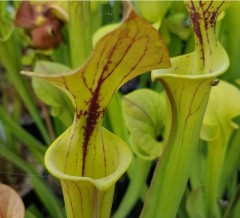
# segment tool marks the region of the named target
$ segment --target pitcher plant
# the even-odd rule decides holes
[[[48,149],[45,156],[45,164],[49,171],[55,176],[60,179],[64,195],[67,214],[68,217],[109,217],[110,215],[115,183],[123,174],[127,170],[132,158],[132,154],[128,146],[118,137],[102,127],[102,122],[105,110],[110,100],[114,94],[124,83],[140,74],[153,69],[160,68],[166,68],[170,66],[168,55],[166,47],[158,33],[155,29],[136,14],[128,2],[126,5],[126,12],[123,22],[116,29],[102,37],[97,43],[92,54],[84,64],[79,68],[68,73],[55,75],[46,75],[30,72],[22,72],[26,75],[43,79],[48,81],[58,87],[66,93],[73,103],[75,115],[73,123],[62,135],[58,137]]]
[[[147,195],[141,217],[156,217],[173,218],[175,217],[190,174],[191,164],[197,154],[197,150],[202,122],[207,105],[211,89],[219,82],[215,78],[224,73],[227,69],[229,65],[229,60],[225,51],[219,42],[215,33],[217,18],[219,14],[231,4],[231,2],[219,1],[184,1],[189,13],[193,26],[195,43],[195,51],[185,55],[171,58],[172,68],[164,70],[154,70],[151,78],[155,81],[160,81],[163,86],[168,97],[168,104],[170,105],[171,113],[170,121],[171,125],[169,132],[166,146],[155,170],[149,191]]]

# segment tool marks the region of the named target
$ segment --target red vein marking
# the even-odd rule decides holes
[[[94,130],[95,125],[97,124],[97,119],[101,116],[99,115],[103,114],[105,109],[101,109],[103,110],[99,112],[100,106],[98,101],[101,87],[104,82],[112,73],[116,68],[122,61],[126,54],[133,45],[134,40],[137,35],[138,31],[137,31],[133,39],[132,38],[132,43],[129,45],[120,59],[115,65],[108,75],[104,78],[103,76],[105,72],[107,69],[107,65],[111,59],[111,57],[114,53],[114,49],[112,49],[104,68],[98,81],[98,84],[96,88],[92,93],[92,97],[93,96],[90,100],[89,111],[87,115],[86,113],[87,119],[87,123],[85,127],[83,128],[85,129],[84,134],[83,153],[82,175],[84,175],[85,171],[85,164],[87,152],[87,146],[92,134]],[[118,41],[115,45],[115,49],[117,45]]]
[[[215,26],[217,19],[217,15],[218,17],[219,10],[222,6],[224,4],[225,0],[223,0],[219,6],[218,5],[216,12],[215,10],[215,14],[212,18],[211,21],[214,25],[214,30],[216,28],[216,24]]]
[[[80,205],[82,216],[82,218],[84,218],[83,205],[82,193],[80,187],[78,186],[79,185],[74,182],[71,183],[74,185],[75,185],[79,193],[80,198],[80,202],[81,206]]]
[[[121,81],[119,83],[117,87],[119,87],[125,79],[129,76],[131,72],[135,70],[138,65],[146,54],[148,49],[148,46],[146,46],[144,52],[143,53],[139,58],[139,59],[135,64],[130,70],[127,74],[125,74]],[[146,38],[148,39],[148,43],[149,42],[149,38],[147,36]]]
[[[117,154],[118,158],[117,156],[118,164],[119,162],[120,157],[119,159],[120,156],[119,151],[117,146],[114,144],[115,148],[117,152]],[[114,166],[115,168],[115,163]]]
[[[107,48],[107,46],[104,46],[103,50],[99,50],[101,51],[100,56],[100,58],[98,58],[96,70],[92,73],[94,73],[92,84],[91,87],[88,88],[88,89],[92,94],[92,88],[94,84],[96,79],[97,79],[97,74],[99,67],[101,61],[103,60],[105,51]],[[87,66],[86,68],[82,73],[82,77],[84,80],[85,85],[86,83],[86,88],[87,86],[85,74],[90,72],[89,71],[88,69],[87,71]],[[93,57],[88,64],[88,66],[91,65],[94,60],[95,62],[95,56],[93,56]],[[98,52],[98,48],[99,48],[98,46],[95,50],[95,52]]]
[[[96,174],[95,173],[95,163],[97,151],[96,150],[96,145],[95,141],[96,143],[96,138],[98,133],[96,134],[95,134],[94,138],[93,142],[94,141],[93,145],[94,147],[94,154],[92,162],[93,164],[92,171],[92,175]]]
[[[180,93],[180,98],[178,107],[180,110],[182,99],[183,94],[185,87],[185,85],[183,84],[181,90],[180,91],[181,95]]]
[[[86,124],[87,125],[83,126],[84,130],[83,137],[84,135],[84,139],[82,147],[83,151],[82,177],[84,175],[85,171],[85,165],[89,140],[91,139],[93,133],[97,131],[96,128],[99,118],[103,116],[105,110],[100,107],[98,100],[98,98],[100,90],[100,86],[99,84],[93,94],[93,96],[90,100],[89,103],[89,110],[87,111],[85,111],[86,120]]]
[[[205,12],[205,13],[209,11],[212,5],[213,1],[214,0],[211,0],[210,4],[208,4],[208,6],[204,12]],[[202,4],[202,1],[200,1],[200,4]],[[206,4],[206,3],[205,2],[205,4]]]
[[[181,142],[178,146],[180,149],[178,153],[178,156],[176,166],[174,175],[176,175],[177,170],[179,165],[180,160],[181,161],[179,157],[182,153],[181,151],[183,148],[182,144],[183,145],[184,134],[182,134],[181,141]],[[185,131],[186,130],[186,126],[189,118],[191,114],[191,111],[192,103],[191,104],[191,107],[189,108],[189,112],[186,119],[185,120],[184,126],[183,130]],[[197,87],[195,90],[194,94],[193,94],[191,102],[193,103],[193,99],[194,99],[197,92],[197,91],[200,87],[205,81],[202,81]],[[172,186],[174,182],[172,179]],[[202,101],[202,103],[204,99],[203,97]]]
[[[105,191],[102,195],[100,209],[101,207],[101,212],[105,211],[103,209],[104,207],[103,206],[107,204],[104,202],[104,199],[108,191]],[[100,214],[100,218],[102,217],[102,214]],[[105,218],[104,216],[103,218]],[[105,215],[105,214],[104,213],[104,215]]]
[[[105,150],[105,146],[103,138],[103,134],[102,131],[104,130],[101,130],[101,134],[102,146],[103,151],[104,165],[104,173],[105,177],[107,174],[106,170],[107,170],[106,155]]]
[[[191,7],[188,7],[190,14],[191,19],[193,24],[194,31],[196,36],[197,37],[200,44],[201,52],[201,58],[203,61],[203,65],[205,65],[204,51],[203,48],[203,41],[202,32],[201,34],[199,19],[200,21],[200,16],[196,9],[192,0],[191,1]]]
[[[65,165],[64,164],[65,168],[64,166],[64,172],[67,173],[66,170],[67,172],[66,168],[68,164],[68,161],[67,161],[69,157],[70,149],[71,148],[73,139],[75,135],[76,129],[76,125],[77,127],[76,123],[74,126],[73,133],[71,136],[67,152],[65,158],[65,163],[64,161]],[[72,128],[71,129],[72,131]]]
[[[93,202],[94,206],[93,211],[93,218],[98,218],[98,191],[95,187],[94,190],[94,197]]]
[[[67,184],[68,183],[62,180],[62,182],[65,186],[66,187],[65,190],[66,192],[64,193],[66,193],[70,203],[71,210],[73,217],[75,217],[74,212],[73,206],[72,199],[69,192],[69,188]]]
[[[126,48],[124,52],[120,58],[115,64],[115,65],[108,74],[104,78],[104,73],[108,70],[107,67],[108,61],[103,69],[103,71],[101,75],[101,76],[103,79],[103,82],[109,77],[122,62],[126,55],[129,51],[133,45],[136,41],[136,39],[137,35],[139,31],[138,29],[140,28],[137,28],[137,30],[134,36],[130,39],[131,41]],[[119,39],[116,44],[112,50],[109,56],[108,55],[108,60],[109,61],[116,50],[117,46],[121,41]]]
[[[83,73],[84,73],[84,70],[81,76],[83,80],[83,82],[85,86],[89,92],[92,92],[92,88],[87,85],[87,82],[85,77]],[[95,77],[94,78],[95,80]]]

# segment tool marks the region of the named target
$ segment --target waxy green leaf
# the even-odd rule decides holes
[[[202,191],[203,187],[199,187],[193,190],[192,190],[188,197],[186,207],[189,217],[190,218],[204,218],[206,217],[206,213],[205,206],[203,200],[203,193]]]
[[[205,218],[206,216],[206,208],[204,208],[203,195],[203,190],[202,192],[203,187],[199,187],[195,189],[189,194],[187,201],[186,207],[189,217],[190,218]]]
[[[164,16],[167,12],[171,4],[171,1],[140,1],[136,0],[135,3],[137,8],[145,19],[151,23],[154,23],[162,20]]]
[[[8,3],[9,5],[8,1],[0,1],[0,43],[1,41],[3,42],[7,40],[13,32],[14,28],[13,22],[11,21],[10,16],[7,10],[8,6],[9,7]]]
[[[239,126],[231,120],[240,114],[240,90],[236,87],[222,80],[221,80],[217,86],[213,88],[210,97],[208,106],[204,117],[201,135],[201,138],[207,141],[211,141],[216,139],[217,137],[221,137],[224,143],[228,142],[229,138],[229,134],[235,129]],[[208,137],[207,133],[210,127],[211,128],[215,137]]]
[[[227,73],[223,75],[222,79],[234,83],[236,78],[239,78],[239,71],[237,70],[239,67],[240,52],[239,48],[240,40],[239,16],[240,12],[240,2],[238,1],[234,1],[234,6],[225,11],[225,15],[223,20],[221,22],[220,34],[219,36],[221,41],[229,56],[230,62],[231,63],[228,70],[227,69]]]
[[[165,128],[166,116],[165,97],[164,93],[159,93],[146,89],[140,89],[142,90],[137,90],[123,97],[123,111],[125,116],[126,124],[130,132],[131,137],[133,142],[133,149],[138,156],[144,157],[148,159],[154,159],[160,156],[162,152],[165,141],[165,137],[164,132]]]
[[[124,83],[138,75],[147,71],[157,68],[166,68],[170,66],[167,50],[157,31],[142,19],[129,7],[123,22],[119,27],[98,41],[92,54],[83,66],[75,70],[68,73],[55,75],[46,75],[37,73],[25,72],[26,75],[33,76],[44,79],[55,85],[64,91],[70,98],[74,106],[75,115],[73,123],[49,148],[46,154],[45,159],[46,166],[52,174],[61,179],[68,217],[109,217],[114,187],[115,183],[127,169],[131,161],[131,152],[127,145],[116,136],[102,128],[102,120],[106,107],[113,95]]]
[[[189,65],[192,69],[192,74],[208,74],[214,72],[218,69],[224,71],[224,69],[219,68],[219,63],[226,63],[226,58],[227,56],[225,51],[222,47],[217,38],[215,32],[216,23],[218,15],[224,10],[229,7],[233,3],[230,1],[201,1],[185,0],[185,4],[187,8],[192,21],[194,33],[195,43],[195,54],[198,61],[194,63],[190,63]],[[225,66],[224,64],[220,64],[222,68]],[[184,57],[187,58],[187,56]]]
[[[157,217],[171,218],[176,217],[178,207],[190,174],[192,160],[196,157],[197,153],[200,131],[203,118],[207,105],[211,89],[217,83],[215,77],[224,73],[227,69],[229,65],[229,60],[226,53],[216,38],[215,27],[218,14],[231,4],[225,1],[190,1],[185,1],[188,10],[192,21],[195,38],[195,51],[191,53],[171,59],[172,68],[164,70],[157,70],[152,72],[152,77],[154,81],[160,81],[166,91],[171,109],[171,127],[169,133],[167,144],[155,171],[150,188],[141,216],[142,218]]]
[[[40,99],[45,103],[51,107],[51,115],[56,116],[65,124],[66,128],[72,121],[72,116],[73,110],[72,105],[65,93],[61,92],[59,89],[47,82],[43,80],[37,78],[33,78],[32,81],[32,85],[35,92],[39,99]],[[66,66],[61,64],[43,61],[38,61],[35,66],[34,71],[44,74],[50,74],[54,75],[63,73],[67,72],[71,70],[70,68]]]
[[[99,41],[95,48],[94,52],[90,59],[81,68],[67,74],[55,75],[46,75],[34,73],[25,73],[29,75],[45,79],[56,85],[62,89],[68,94],[74,105],[75,109],[75,120],[71,129],[75,129],[76,126],[82,126],[86,130],[83,131],[84,137],[80,139],[79,144],[83,144],[83,150],[81,155],[83,158],[83,162],[74,167],[69,167],[70,174],[77,169],[79,175],[85,174],[85,156],[88,148],[93,146],[90,141],[90,137],[95,138],[95,130],[98,130],[97,125],[101,124],[103,114],[106,106],[112,96],[119,87],[127,81],[140,74],[153,68],[162,67],[168,67],[169,65],[166,49],[157,32],[136,15],[132,10],[123,24],[119,28],[107,35]],[[70,151],[69,156],[73,155],[76,160],[76,153]]]
[[[223,170],[226,154],[231,136],[234,129],[238,128],[238,125],[231,120],[240,114],[240,90],[236,87],[224,81],[220,81],[218,85],[212,89],[210,97],[208,106],[204,117],[203,124],[201,132],[201,138],[207,142],[206,173],[205,192],[206,196],[206,204],[208,208],[208,212],[207,216],[211,217],[214,216],[219,216],[218,199],[220,199],[221,195],[225,188],[226,182],[225,174]]]
[[[187,20],[186,14],[182,13],[177,13],[170,15],[172,16],[167,17],[166,22],[168,26],[172,33],[174,33],[179,36],[182,40],[187,40],[190,36],[192,32],[192,28],[186,24]]]

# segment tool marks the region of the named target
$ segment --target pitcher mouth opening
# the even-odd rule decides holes
[[[97,189],[104,190],[115,184],[120,177],[126,172],[131,162],[132,157],[132,153],[130,149],[126,143],[116,136],[108,131],[104,129],[104,135],[106,138],[106,150],[109,150],[111,145],[111,149],[115,149],[114,153],[116,154],[116,157],[112,157],[110,152],[108,155],[110,160],[114,158],[115,163],[109,162],[106,164],[112,164],[110,169],[106,175],[107,176],[101,176],[97,177],[91,176],[72,175],[68,173],[64,170],[64,165],[59,159],[56,155],[57,150],[59,145],[55,144],[52,144],[47,151],[45,155],[45,163],[46,167],[51,174],[57,178],[61,180],[69,181],[82,182],[87,182],[93,184]],[[94,167],[94,163],[89,167]],[[94,169],[96,172],[100,168]],[[112,145],[114,141],[114,146]],[[57,152],[60,153],[60,151]]]
[[[127,170],[128,166],[125,162],[120,160],[118,165],[114,171],[109,175],[108,176],[96,179],[90,177],[84,176],[75,176],[67,174],[63,172],[56,166],[55,166],[54,162],[48,161],[46,158],[46,166],[50,173],[60,180],[72,181],[79,182],[87,182],[91,183],[99,189],[104,190],[106,189],[116,182],[124,173]]]
[[[198,61],[196,56],[196,52],[189,53],[184,55],[171,58],[171,62],[172,66],[171,68],[158,70],[153,70],[151,75],[153,81],[157,81],[159,79],[157,78],[168,77],[182,78],[189,79],[195,79],[210,78],[219,76],[225,72],[228,68],[230,64],[230,62],[227,54],[223,47],[219,44],[218,53],[219,57],[218,60],[213,60],[211,67],[211,70],[209,66],[209,73],[199,74],[197,74],[198,70],[198,66],[197,65]],[[190,67],[185,67],[188,66]]]

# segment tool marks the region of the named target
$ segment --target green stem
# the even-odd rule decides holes
[[[120,7],[122,2],[118,1],[114,1],[113,8],[112,9],[113,17],[113,21],[111,22],[119,22],[121,9]]]
[[[204,172],[205,174],[205,158],[203,148],[205,146],[204,142],[200,140],[198,145],[196,158],[194,160],[192,164],[191,175],[189,179],[190,181],[192,191],[193,190],[195,190],[202,186],[203,186],[204,181],[205,177]]]
[[[222,146],[222,142],[218,140],[214,140],[213,142],[208,142],[208,146],[206,164],[206,179],[205,183],[206,201],[207,213],[209,217],[221,218],[220,217],[220,212],[218,206],[218,197],[219,186],[221,171],[224,159],[225,150]],[[218,148],[216,149],[215,145],[221,145],[219,146],[223,148]]]
[[[240,148],[239,144],[240,140],[240,129],[238,129],[233,135],[231,142],[229,145],[229,148],[226,154],[226,156],[224,162],[223,170],[221,174],[221,180],[220,189],[220,193],[223,193],[228,183],[229,179],[232,179],[234,175],[238,170],[239,161],[240,157]]]
[[[86,59],[89,55],[92,49],[92,40],[91,19],[90,2],[88,1],[70,1],[68,2],[69,8],[69,31],[70,49],[71,55],[72,67],[75,68],[79,67]]]
[[[229,56],[230,61],[231,63],[228,70],[227,69],[227,73],[222,76],[223,79],[233,83],[235,82],[235,79],[239,77],[239,70],[238,72],[239,65],[240,51],[236,45],[240,45],[240,35],[239,20],[240,6],[240,2],[236,1],[234,3],[234,7],[231,7],[227,10],[226,11],[224,19],[222,20],[221,33],[220,38]]]
[[[127,216],[137,201],[141,192],[142,188],[146,182],[152,162],[151,161],[147,161],[139,158],[135,158],[135,165],[134,174],[130,181],[130,183],[118,209],[114,215],[113,214],[113,218],[123,218],[127,217]]]
[[[237,207],[239,211],[239,207],[240,206],[237,206],[239,202],[240,190],[240,186],[238,185],[235,190],[234,192],[234,196],[233,197],[228,204],[228,206],[224,213],[223,218],[231,218],[236,216],[233,216],[233,215],[235,211],[233,210],[237,210]],[[239,212],[237,213],[239,216]]]
[[[121,103],[122,97],[121,95],[118,91],[113,97],[110,102],[107,108],[106,114],[108,117],[110,122],[110,126],[111,126],[114,133],[120,137],[126,142],[130,141],[129,140],[128,137],[128,133],[125,123],[122,110],[122,101]],[[124,125],[119,125],[120,123]]]
[[[169,218],[175,218],[182,197],[190,174],[191,167],[191,163],[197,154],[197,150],[199,139],[199,134],[208,100],[211,88],[210,82],[214,79],[210,78],[196,78],[189,76],[184,78],[165,75],[159,79],[163,85],[168,96],[171,108],[171,130],[168,138],[168,142],[162,156],[157,165],[145,203],[141,216],[143,218],[156,218],[160,217]]]
[[[208,141],[207,146],[206,169],[206,179],[205,183],[206,199],[206,203],[207,213],[208,217],[214,217],[216,218],[221,217],[221,213],[218,206],[218,199],[220,199],[222,194],[221,186],[222,180],[221,182],[221,177],[223,169],[226,153],[228,146],[229,140],[231,136],[233,131],[231,127],[228,128],[228,123],[223,121],[222,122],[223,118],[222,120],[219,121],[220,125],[219,132],[220,137],[216,137],[216,139],[214,140]]]

